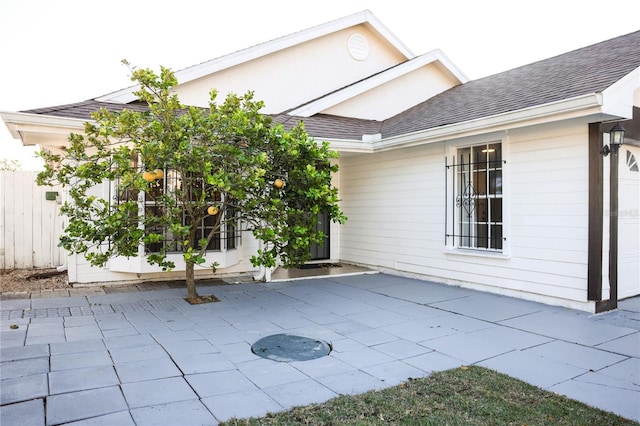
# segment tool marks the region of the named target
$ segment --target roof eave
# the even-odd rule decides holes
[[[84,131],[87,120],[28,113],[16,112],[8,112],[0,111],[0,116],[14,138],[21,140],[22,144],[26,146],[31,145],[39,145],[48,140],[54,145],[66,144],[69,134],[74,131],[79,132]]]
[[[357,150],[361,152],[377,152],[426,144],[481,134],[491,132],[544,123],[583,116],[600,115],[603,120],[610,116],[603,113],[603,97],[601,93],[593,93],[560,101],[467,121],[437,127],[406,134],[384,138],[370,142],[353,141],[349,143],[343,142],[337,146],[332,148],[346,151]]]

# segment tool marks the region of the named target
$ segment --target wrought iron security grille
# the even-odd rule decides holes
[[[148,217],[161,217],[165,208],[162,198],[167,196],[174,197],[177,191],[187,190],[192,197],[200,196],[195,191],[202,185],[189,181],[191,188],[183,188],[184,184],[175,170],[165,169],[163,177],[153,182],[147,192],[141,192],[131,189],[118,192],[118,181],[115,186],[115,194],[111,197],[116,204],[127,201],[137,201],[143,214]],[[205,239],[218,222],[218,215],[223,215],[223,225],[214,234],[207,246],[207,251],[219,251],[237,248],[241,243],[241,234],[238,224],[236,208],[229,206],[223,211],[219,211],[216,215],[209,215],[202,219],[196,228],[197,235],[196,240]],[[150,253],[158,252],[163,248],[168,252],[178,252],[182,250],[182,245],[174,240],[168,227],[157,224],[147,223],[146,232],[150,232],[163,235],[162,241],[145,245],[145,252]],[[137,157],[132,157],[132,166],[142,172],[143,168]],[[182,225],[189,225],[191,220],[183,208],[182,215]],[[221,201],[221,193],[216,193],[213,201]]]
[[[447,194],[454,194],[450,199],[452,204],[451,208],[452,214],[447,213],[446,244],[463,248],[482,249],[498,251],[502,250],[504,238],[503,233],[502,210],[503,201],[502,182],[503,161],[500,143],[493,143],[459,149],[452,164],[446,164],[447,186]]]

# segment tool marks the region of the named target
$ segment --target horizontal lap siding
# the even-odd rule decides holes
[[[536,132],[517,132],[511,137],[510,152],[511,236],[512,264],[526,274],[536,274],[540,276],[531,286],[533,292],[553,296],[570,294],[574,300],[586,301],[588,248],[588,167],[587,126],[575,126]]]
[[[586,301],[588,198],[587,128],[585,124],[561,129],[540,127],[510,132],[506,151],[505,183],[507,190],[505,212],[509,214],[507,242],[510,248],[510,258],[496,258],[445,253],[444,229],[445,225],[445,144],[441,143],[368,155],[345,157],[341,160],[341,194],[343,208],[349,219],[341,229],[340,254],[344,260],[426,276],[441,281],[490,287],[501,293],[503,289],[519,292],[580,302]]]
[[[342,159],[340,192],[343,210],[349,219],[341,231],[341,258],[350,261],[394,269],[408,255],[416,256],[419,263],[426,265],[440,251],[444,236],[444,144],[439,144]]]

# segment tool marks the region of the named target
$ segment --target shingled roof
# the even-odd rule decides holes
[[[366,120],[321,114],[306,118],[291,116],[284,113],[273,117],[277,121],[291,126],[300,120],[304,121],[309,134],[319,138],[361,140],[363,135],[381,133],[383,138],[415,132],[492,116],[509,112],[542,105],[593,93],[600,93],[640,66],[640,31],[638,31],[544,60],[456,86],[385,121]],[[146,110],[146,104],[139,102],[124,104],[88,100],[83,102],[52,107],[28,110],[21,112],[90,120],[92,112],[102,107],[115,111],[125,109]]]
[[[92,113],[102,108],[115,112],[121,111],[126,108],[131,110],[140,111],[148,110],[147,103],[136,101],[127,104],[104,102],[93,100],[87,100],[82,102],[28,110],[20,112],[51,116],[71,118],[86,120],[90,120]]]
[[[640,66],[640,31],[629,34],[540,61],[454,87],[385,121],[382,126],[382,138],[493,116],[508,112],[542,105],[583,95],[601,92]]]

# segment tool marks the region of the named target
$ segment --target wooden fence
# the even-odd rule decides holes
[[[42,187],[37,185],[36,180],[37,172],[21,171],[0,171],[0,269],[44,268],[58,266],[65,262],[65,253],[58,245],[59,237],[63,229],[63,217],[59,214],[62,192],[59,187]]]

